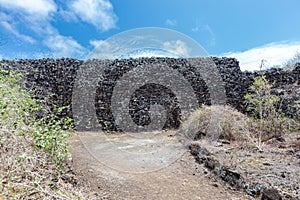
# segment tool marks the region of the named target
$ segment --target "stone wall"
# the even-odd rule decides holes
[[[70,106],[70,109],[65,110],[62,116],[67,116],[72,117],[72,91],[77,71],[83,63],[83,61],[69,58],[53,59],[46,59],[36,60],[2,60],[2,68],[14,70],[21,72],[24,76],[26,88],[34,88],[36,91],[36,97],[41,98],[53,94],[49,99],[47,103],[50,105],[55,104],[59,106]],[[105,130],[118,130],[113,117],[110,107],[112,92],[118,80],[126,73],[138,66],[153,64],[164,64],[176,70],[180,73],[188,80],[196,94],[199,105],[204,104],[211,104],[210,93],[208,87],[203,79],[192,64],[186,59],[160,58],[142,58],[138,59],[129,59],[115,60],[110,62],[101,78],[97,88],[95,101],[97,117],[100,123]],[[248,92],[252,92],[248,88],[253,82],[253,78],[259,75],[265,75],[270,82],[274,82],[276,86],[275,93],[286,99],[283,108],[288,115],[293,116],[296,111],[289,108],[289,104],[299,99],[300,94],[299,87],[299,80],[300,64],[297,65],[293,71],[285,71],[282,69],[272,69],[260,72],[241,72],[237,59],[231,58],[214,58],[211,59],[215,64],[222,78],[226,94],[226,103],[245,113],[244,95]],[[174,92],[164,86],[156,84],[147,84],[134,93],[131,98],[129,107],[132,118],[135,123],[142,126],[149,124],[150,120],[149,109],[151,105],[156,103],[164,106],[167,112],[167,119],[164,128],[177,128],[180,123],[180,108]],[[202,58],[194,58],[195,61]]]

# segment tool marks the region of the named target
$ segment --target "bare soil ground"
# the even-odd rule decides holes
[[[205,200],[210,199],[218,200],[231,199],[237,199],[244,200],[253,198],[243,192],[231,190],[221,181],[217,179],[211,178],[204,167],[196,163],[194,158],[186,147],[176,140],[173,132],[165,132],[157,136],[146,139],[133,138],[127,135],[98,135],[94,133],[90,134],[76,135],[71,139],[73,160],[73,165],[77,175],[79,185],[89,188],[94,194],[94,199],[192,199],[201,199]]]

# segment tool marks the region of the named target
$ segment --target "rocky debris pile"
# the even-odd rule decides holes
[[[273,188],[268,188],[264,185],[259,183],[253,183],[248,180],[244,177],[238,172],[224,165],[210,152],[204,147],[202,147],[197,144],[190,144],[189,147],[191,153],[195,158],[197,162],[205,167],[216,176],[227,183],[232,187],[239,190],[244,190],[249,196],[257,197],[261,196],[261,200],[281,200],[282,196],[279,191]]]
[[[283,199],[279,192],[278,191],[278,190],[271,188],[272,189],[267,189],[263,191],[261,200],[281,200]]]
[[[197,69],[200,66],[195,66],[187,59],[177,58],[141,58],[137,59],[123,59],[110,61],[106,68],[104,74],[101,74],[101,80],[98,84],[95,99],[95,103],[98,121],[105,130],[118,130],[114,117],[111,110],[111,98],[113,94],[114,88],[122,76],[135,68],[146,65],[161,65],[168,66],[182,75],[191,85],[197,98],[199,106],[203,104],[211,105],[211,97],[209,89],[211,82],[207,83]],[[55,59],[46,58],[37,60],[2,60],[1,68],[15,70],[21,72],[24,76],[26,83],[25,88],[35,88],[37,98],[43,98],[52,94],[48,99],[47,104],[51,105],[55,104],[59,106],[71,106],[60,115],[65,116],[72,117],[72,91],[77,71],[84,62],[80,60],[67,58]],[[259,75],[265,75],[271,82],[275,82],[277,87],[282,87],[286,85],[293,84],[299,89],[299,78],[300,66],[295,67],[293,71],[285,71],[280,69],[276,69],[260,72],[241,72],[238,61],[233,58],[216,58],[212,58],[222,79],[226,95],[226,103],[240,111],[245,113],[244,96],[249,91],[248,88],[253,82],[253,78]],[[129,105],[129,112],[134,122],[141,127],[151,123],[149,111],[151,105],[159,104],[163,106],[167,113],[166,122],[163,128],[177,128],[180,123],[180,107],[174,91],[169,88],[162,85],[153,83],[144,85],[132,94]],[[295,115],[296,110],[290,109],[290,105],[298,98],[297,96],[284,102],[283,110],[291,116]],[[201,62],[203,58],[193,58],[194,61]],[[168,73],[162,75],[168,79]],[[209,73],[213,69],[206,69]]]

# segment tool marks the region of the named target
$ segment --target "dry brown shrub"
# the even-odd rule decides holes
[[[57,165],[55,165],[51,157],[48,153],[44,152],[33,147],[33,139],[29,134],[23,135],[18,134],[16,131],[1,128],[0,131],[0,139],[1,137],[0,146],[0,197],[7,199],[89,199],[93,198],[93,194],[82,188],[78,188],[70,183],[64,183],[61,178],[61,173],[60,173]]]
[[[254,147],[262,152],[264,146],[267,141],[273,138],[278,139],[282,138],[277,138],[275,132],[270,136],[269,134],[263,134],[262,141],[263,142],[259,142],[259,136],[264,130],[254,119],[246,116],[235,109],[229,106],[216,105],[210,106],[203,105],[189,116],[188,119],[183,122],[180,132],[184,137],[193,140],[206,139],[204,140],[215,141],[221,139],[232,141],[242,142],[241,145],[246,148],[252,148]],[[292,119],[285,121],[289,124],[284,124],[285,128],[285,131],[299,130],[299,124]],[[277,128],[275,124],[273,128]],[[281,134],[285,135],[285,132]]]
[[[193,112],[185,122],[183,122],[182,131],[184,135],[192,139],[200,139],[205,137],[215,139],[225,139],[230,141],[239,140],[245,140],[247,137],[244,130],[248,130],[248,120],[246,116],[235,109],[229,106],[225,106],[219,105],[209,106],[203,105],[202,107]]]

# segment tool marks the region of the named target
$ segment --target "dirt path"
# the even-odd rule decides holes
[[[208,179],[205,174],[205,170],[195,163],[194,159],[185,147],[176,140],[173,132],[165,132],[162,134],[158,134],[154,137],[146,138],[138,138],[127,135],[107,135],[96,133],[81,133],[73,137],[71,141],[73,158],[75,171],[79,173],[80,183],[88,187],[97,193],[99,199],[192,199],[214,200],[221,199],[251,199],[240,192],[235,192],[224,187],[222,183]]]

